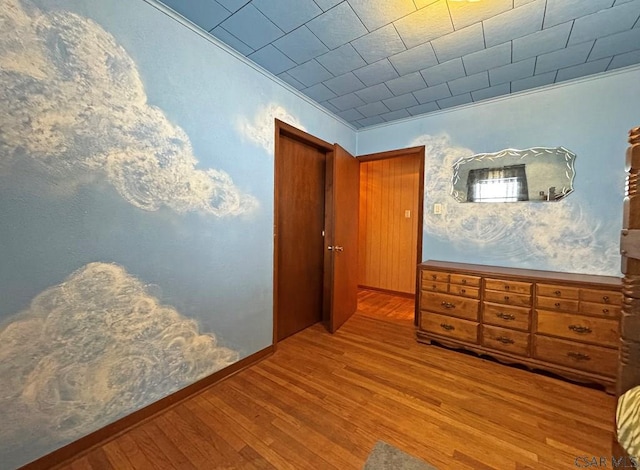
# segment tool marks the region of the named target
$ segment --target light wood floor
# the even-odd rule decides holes
[[[425,460],[442,470],[483,469],[576,469],[575,457],[611,456],[614,399],[603,392],[439,347],[418,344],[414,339],[412,319],[413,301],[370,291],[361,291],[359,312],[333,336],[318,324],[279,343],[276,354],[61,467],[65,469],[213,469],[217,468],[270,469],[361,469],[375,441],[383,440]]]

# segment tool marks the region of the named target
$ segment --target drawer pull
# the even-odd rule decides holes
[[[443,329],[447,331],[455,330],[455,327],[452,325],[444,323],[441,323],[440,326]]]
[[[500,312],[496,313],[496,316],[500,318],[508,321],[517,319],[516,318],[515,315],[511,314],[503,313],[504,312]]]
[[[437,279],[437,275],[433,274],[432,277],[433,280],[436,280]]]
[[[510,290],[510,286],[508,285],[506,285],[504,286],[505,290],[509,291]]]
[[[508,296],[504,296],[504,300],[507,301],[509,301],[510,297]]]
[[[557,290],[555,292],[554,290],[554,294],[557,296],[560,296],[561,295],[561,291]]]
[[[610,299],[609,296],[603,296],[603,300],[605,303],[609,303]]]
[[[557,308],[560,308],[561,306],[560,302],[556,302],[555,304],[554,302],[554,306]]]
[[[515,341],[512,339],[507,337],[501,336],[494,338],[498,341],[504,344],[513,344]]]
[[[582,334],[588,334],[592,333],[592,329],[591,328],[578,325],[569,325],[568,328],[569,329],[577,333]]]
[[[444,307],[448,309],[456,308],[454,307],[456,306],[452,303],[443,301],[441,304]]]
[[[437,285],[435,284],[433,284],[432,287],[433,290],[436,290],[437,289]]]
[[[462,294],[466,293],[466,289],[462,288],[464,289],[461,289],[460,291]]]
[[[603,310],[602,308],[602,312],[605,314],[608,314],[609,313],[609,309],[605,308]]]
[[[463,284],[463,285],[467,283],[467,280],[466,279],[462,279],[461,283]]]
[[[583,353],[570,351],[566,355],[578,361],[588,361],[591,359],[589,355]]]

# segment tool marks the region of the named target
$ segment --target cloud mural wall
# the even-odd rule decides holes
[[[42,452],[50,451],[53,444],[64,444],[76,439],[219,370],[238,360],[238,352],[219,345],[214,333],[202,333],[195,322],[151,295],[143,283],[119,265],[95,262],[80,268],[61,283],[44,291],[33,300],[27,309],[10,318],[0,332],[0,426],[3,460],[15,460],[26,451],[34,452],[33,436],[37,436],[36,450]]]
[[[423,260],[429,259],[554,271],[620,276],[619,236],[622,223],[622,207],[624,195],[624,159],[629,129],[638,125],[637,109],[640,104],[640,67],[560,84],[485,102],[363,129],[358,132],[358,153],[366,154],[425,144],[425,180]],[[459,203],[450,195],[453,164],[458,158],[510,149],[526,149],[534,147],[564,147],[576,154],[574,191],[561,201],[544,204],[532,202],[473,204]],[[443,215],[433,214],[434,203],[442,204]]]
[[[449,242],[460,249],[472,249],[486,252],[486,257],[500,258],[527,266],[546,263],[549,269],[558,271],[611,274],[618,269],[620,261],[617,244],[598,220],[587,216],[573,194],[558,202],[546,204],[531,203],[475,204],[459,203],[450,198],[452,167],[457,160],[478,153],[473,150],[454,145],[447,134],[435,136],[425,134],[413,140],[411,146],[425,145],[425,208],[432,208],[434,203],[445,201],[442,215],[435,215],[429,210],[424,210],[424,232],[441,240]]]
[[[275,143],[274,122],[276,118],[301,130],[306,131],[300,121],[282,106],[274,103],[261,107],[252,119],[242,116],[237,119],[236,124],[236,128],[241,135],[247,140],[262,148],[268,155],[273,156]]]
[[[15,469],[269,346],[272,341],[273,191],[272,168],[273,142],[275,117],[333,141],[341,141],[355,152],[355,132],[345,124],[171,18],[149,2],[134,0],[123,9],[118,0],[0,0],[0,218],[0,468]]]
[[[28,159],[49,177],[62,180],[67,184],[79,184],[101,179],[112,185],[127,202],[143,210],[153,211],[166,207],[179,213],[196,211],[221,217],[239,215],[256,209],[257,200],[236,187],[230,175],[221,169],[200,169],[189,138],[181,128],[170,122],[162,110],[149,104],[135,63],[111,35],[93,21],[69,12],[44,13],[34,8],[24,9],[17,0],[4,0],[0,16],[4,31],[0,43],[0,105],[4,111],[0,117],[0,171],[5,171],[17,159]]]

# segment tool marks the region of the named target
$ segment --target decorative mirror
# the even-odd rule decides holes
[[[542,202],[550,202],[562,199],[572,192],[575,173],[574,164],[576,155],[563,147],[549,148],[535,147],[523,150],[508,149],[493,153],[484,153],[462,158],[454,163],[451,194],[458,202],[515,202],[519,201]]]

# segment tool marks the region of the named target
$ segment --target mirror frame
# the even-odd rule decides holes
[[[458,202],[467,202],[467,192],[456,189],[456,184],[460,182],[461,168],[467,163],[486,160],[489,162],[497,161],[499,165],[493,164],[497,169],[514,164],[506,162],[507,158],[511,160],[520,161],[526,158],[543,158],[548,156],[561,159],[564,164],[564,169],[568,184],[557,191],[558,197],[551,200],[538,200],[518,201],[521,202],[555,202],[563,199],[575,190],[573,183],[575,178],[575,164],[576,154],[565,148],[561,147],[536,147],[520,150],[511,148],[492,153],[481,153],[458,159],[453,165],[453,176],[451,182],[451,196]]]

